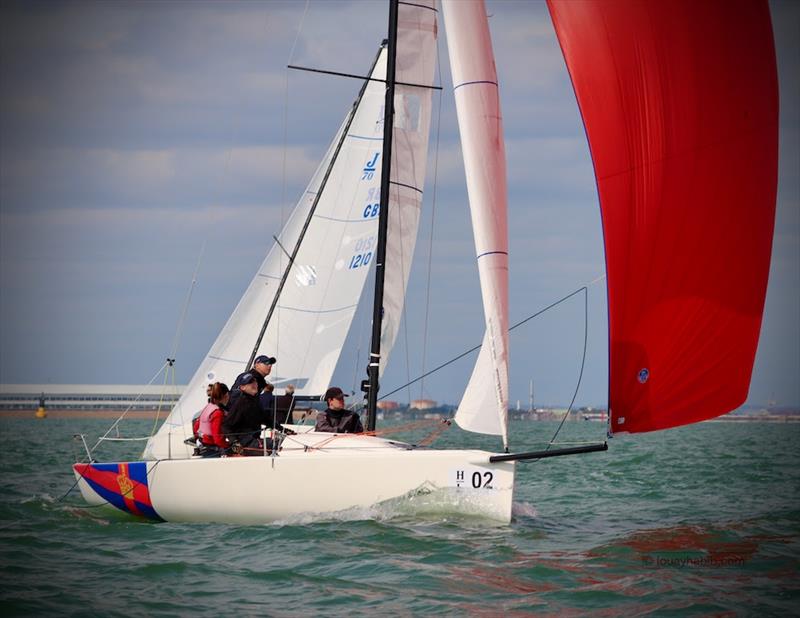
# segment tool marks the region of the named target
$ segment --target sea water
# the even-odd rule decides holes
[[[518,463],[513,522],[509,526],[451,514],[444,503],[419,505],[401,501],[327,516],[311,515],[263,526],[152,523],[86,506],[74,486],[71,464],[83,449],[72,434],[85,433],[91,445],[111,421],[95,419],[12,419],[0,417],[2,488],[0,492],[0,614],[50,616],[329,615],[527,615],[536,613],[582,615],[590,611],[609,615],[657,614],[694,615],[796,613],[800,607],[800,454],[800,424],[708,423],[650,434],[613,437],[608,452]],[[557,423],[511,422],[512,450],[538,448],[554,434]],[[605,437],[605,425],[589,422],[566,423],[558,437],[561,442],[602,441]],[[498,449],[497,438],[470,435],[452,426],[435,445]],[[103,445],[97,453],[99,459],[136,458],[141,442]],[[124,435],[148,434],[152,420],[125,422]]]

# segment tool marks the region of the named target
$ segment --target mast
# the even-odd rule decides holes
[[[251,353],[245,369],[251,368],[267,329],[293,265],[295,259],[304,239],[307,230],[314,215],[336,161],[348,134],[349,130],[370,80],[368,76],[364,82],[353,105],[345,127],[341,135],[335,151],[331,158],[312,205],[291,254],[289,254],[284,250],[289,260],[281,279]],[[381,45],[369,71],[367,75],[371,76],[379,60],[383,45]],[[276,242],[283,248],[276,237]]]
[[[533,379],[530,380],[529,401],[529,411],[531,414],[534,410],[534,390]]]
[[[388,214],[394,111],[395,78],[398,11],[398,0],[390,0],[387,57],[386,90],[384,114],[383,153],[377,247],[376,252],[375,282],[370,355],[367,371],[368,379],[366,386],[367,402],[366,431],[374,431],[375,425],[380,361],[386,248],[386,242],[388,226]]]

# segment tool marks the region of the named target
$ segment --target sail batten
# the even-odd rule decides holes
[[[710,0],[700,3],[678,0],[663,3],[628,0],[547,0],[576,94],[592,155],[601,207],[606,255],[609,314],[609,402],[611,431],[643,432],[691,423],[727,413],[746,400],[758,339],[766,291],[774,223],[777,180],[778,105],[775,51],[767,2]]]
[[[508,249],[506,163],[496,70],[485,7],[482,0],[465,1],[443,0],[442,4],[448,35],[448,46],[465,170],[485,320],[485,332],[480,352],[470,379],[455,416],[456,422],[464,429],[480,433],[500,435],[507,448],[508,380]]]

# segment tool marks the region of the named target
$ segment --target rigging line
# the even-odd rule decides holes
[[[587,286],[584,286],[574,291],[510,327],[509,332],[526,323],[532,319],[539,316],[584,290],[587,290]],[[482,344],[478,344],[453,358],[441,364],[435,368],[412,380],[411,384],[421,380],[437,372],[445,367],[479,349]],[[380,399],[383,399],[407,387],[409,384],[405,384],[388,393],[381,395]]]
[[[170,370],[171,368],[173,372],[173,387],[174,385],[174,365],[181,338],[184,325],[195,287],[196,287],[198,274],[208,239],[204,239],[197,260],[192,276],[191,282],[179,318],[172,344],[169,356],[166,362],[169,366],[167,372],[165,372],[164,381],[160,395],[159,403],[150,436],[155,434],[163,405],[166,388]]]
[[[278,246],[283,252],[285,256],[289,259],[290,263],[294,261],[292,257],[280,242],[276,235],[272,235],[272,237]],[[283,212],[282,214],[282,219],[283,217]]]
[[[70,487],[61,497],[57,499],[57,502],[61,502],[73,491],[83,477],[81,474],[81,478],[75,480],[73,484]],[[102,506],[104,506],[109,503],[105,502]],[[91,506],[99,506],[101,505],[88,505]]]
[[[176,375],[174,365],[171,365],[171,380],[172,388],[173,392],[177,392],[177,388],[175,383]],[[182,425],[183,436],[185,441],[188,437],[186,432],[187,424],[185,421]],[[191,429],[192,425],[191,422],[188,424]]]
[[[140,392],[134,400],[106,432],[95,444],[89,451],[91,454],[97,447],[118,425],[132,408],[135,403],[143,396],[143,392]],[[165,361],[157,372],[145,386],[149,386],[153,383],[169,363],[168,361]]]
[[[168,368],[164,375],[164,381],[163,383],[156,416],[155,415],[153,426],[150,433],[152,437],[155,433],[157,428],[161,410],[163,402],[164,392],[166,388],[169,376],[170,368],[174,367],[172,359],[167,359]]]
[[[429,446],[435,442],[438,438],[444,431],[446,429],[452,425],[452,421],[448,419],[442,419],[439,426],[433,428],[429,435],[424,438],[415,445],[419,447],[424,447]]]
[[[581,289],[584,291],[584,344],[581,365],[578,379],[575,390],[573,394],[572,399],[562,419],[553,436],[547,445],[545,451],[549,450],[563,426],[566,419],[571,411],[577,396],[581,383],[584,370],[586,356],[588,337],[588,289],[586,286]],[[538,459],[534,461],[540,461]]]
[[[432,200],[430,226],[425,305],[425,312],[422,345],[422,371],[425,372],[425,368],[427,352],[427,339],[429,320],[433,241],[438,178],[438,169],[440,138],[442,103],[443,98],[440,92],[439,97],[437,117],[434,162],[434,174],[432,192]],[[441,69],[440,44],[437,36],[437,62],[438,80],[440,84],[442,80]],[[420,399],[424,398],[424,376],[420,384]]]
[[[387,80],[367,76],[328,70],[311,68],[288,64],[287,69],[316,73],[333,76],[350,78],[372,82],[387,83]],[[435,90],[442,90],[441,86],[427,85],[396,81],[394,83],[399,86],[403,86],[417,88]]]
[[[179,319],[170,352],[170,356],[173,360],[177,357],[177,353],[180,343],[183,328],[195,287],[197,283],[197,279],[203,256],[205,251],[207,240],[204,239],[197,260],[190,284]]]
[[[283,108],[283,139],[281,174],[281,230],[285,228],[286,222],[287,168],[288,133],[289,87],[289,71],[286,69]],[[309,7],[310,0],[306,0],[303,12],[301,16],[289,54],[287,64],[292,61]],[[289,269],[293,264],[294,260],[278,240],[277,235],[272,235],[276,242],[289,259]],[[281,312],[279,307],[277,319],[278,325],[276,337],[276,349],[280,345],[280,322]],[[251,365],[260,344],[260,337],[249,360],[246,370]],[[283,271],[283,260],[279,259],[279,269]],[[282,279],[276,294],[276,297],[280,290],[282,285]]]
[[[292,46],[290,50],[289,57],[286,63],[291,63],[299,38],[310,4],[310,0],[306,0],[305,7],[298,26]]]
[[[407,380],[410,380],[410,351],[408,335],[407,302],[405,302],[405,294],[408,278],[404,251],[403,217],[400,208],[400,199],[399,190],[397,190],[395,207],[398,211],[397,224],[399,229],[396,236],[399,240],[398,244],[400,252],[400,267],[403,289],[404,302],[401,309],[400,324],[398,327],[402,324],[404,340]],[[408,393],[408,400],[410,405],[411,399],[411,389],[409,384]],[[397,157],[392,160],[393,165],[398,166]]]

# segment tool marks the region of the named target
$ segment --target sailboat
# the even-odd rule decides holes
[[[505,162],[499,93],[487,18],[482,1],[442,0],[464,158],[485,319],[483,344],[454,420],[465,430],[501,436],[503,452],[420,448],[374,435],[379,380],[399,323],[423,187],[437,23],[435,0],[390,1],[389,33],[356,100],[298,206],[175,408],[147,445],[141,462],[75,463],[76,481],[86,501],[158,520],[257,523],[368,506],[429,492],[445,492],[451,509],[510,522],[517,462],[605,450],[608,444],[508,453],[508,258]],[[549,0],[548,5],[584,120],[600,196],[606,253],[609,312],[609,434],[644,432],[697,422],[731,411],[746,399],[757,345],[769,268],[776,199],[778,115],[777,72],[767,3],[591,1]],[[336,305],[335,299],[357,299],[373,261],[375,283],[365,434],[324,434],[297,425],[268,456],[198,459],[185,444],[192,416],[205,402],[205,383],[234,376],[262,352],[278,355],[283,375],[309,397],[326,389],[356,306]]]

